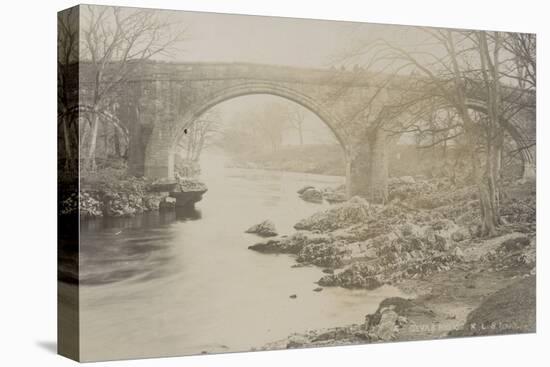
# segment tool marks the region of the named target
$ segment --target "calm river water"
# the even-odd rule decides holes
[[[260,240],[257,236],[244,233],[247,228],[265,219],[273,220],[280,234],[292,234],[292,226],[300,219],[329,206],[303,202],[295,192],[306,184],[319,187],[340,185],[344,178],[309,174],[243,169],[225,168],[220,164],[204,168],[203,178],[210,190],[192,213],[151,214],[129,219],[99,219],[81,223],[81,243],[82,283],[80,297],[81,327],[81,356],[83,360],[195,354],[203,352],[245,351],[308,329],[332,327],[361,322],[366,314],[374,311],[382,299],[399,294],[395,288],[385,287],[372,291],[326,288],[321,292],[313,292],[315,282],[323,275],[320,268],[312,267],[290,268],[295,262],[291,256],[259,254],[246,248]],[[288,297],[296,293],[296,300]]]

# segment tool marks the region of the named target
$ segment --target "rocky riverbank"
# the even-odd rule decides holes
[[[130,217],[142,213],[164,209],[174,209],[176,199],[168,198],[169,192],[179,192],[206,191],[206,186],[201,182],[195,179],[177,177],[176,181],[167,183],[161,180],[150,180],[122,174],[118,172],[110,174],[109,172],[103,172],[81,179],[79,194],[74,194],[64,200],[61,204],[61,212],[66,215],[78,210],[81,218],[112,217]]]
[[[372,289],[389,283],[411,295],[410,299],[391,299],[384,301],[374,315],[368,315],[356,325],[348,325],[328,330],[312,330],[269,345],[265,349],[373,342],[379,341],[427,339],[488,333],[531,332],[534,327],[535,246],[535,183],[518,181],[507,183],[502,203],[503,225],[498,236],[491,238],[480,238],[478,225],[479,213],[476,190],[472,187],[456,187],[448,180],[421,180],[408,177],[391,180],[389,196],[390,202],[386,206],[372,205],[358,196],[296,223],[296,233],[276,237],[251,245],[250,249],[267,253],[287,253],[295,255],[298,264],[324,267],[326,275],[318,280],[318,285]],[[512,301],[519,297],[526,301],[520,303]]]

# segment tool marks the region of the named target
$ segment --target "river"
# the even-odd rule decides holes
[[[328,288],[314,293],[315,283],[323,274],[318,267],[291,267],[295,262],[292,256],[260,254],[246,248],[260,240],[256,235],[243,233],[247,228],[265,219],[273,220],[280,234],[290,234],[296,221],[330,205],[308,203],[301,200],[295,192],[306,184],[320,187],[341,185],[345,179],[340,177],[249,169],[225,168],[219,163],[204,168],[202,177],[209,189],[194,211],[164,214],[157,213],[122,219],[105,218],[81,222],[81,244],[80,331],[82,360],[97,360],[221,352],[246,351],[286,337],[291,333],[361,322],[366,314],[375,311],[380,301],[387,297],[400,294],[395,288],[385,287],[370,291]]]

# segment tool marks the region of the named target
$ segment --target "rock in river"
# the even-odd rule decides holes
[[[309,185],[307,185],[303,187],[296,192],[300,195],[301,195],[306,191],[310,189],[314,189],[314,187]]]
[[[323,195],[322,192],[314,188],[307,188],[300,196],[304,201],[316,203],[322,203],[323,199]]]
[[[245,231],[247,233],[251,233],[256,234],[263,237],[270,237],[277,236],[277,232],[275,226],[271,221],[267,220],[264,221],[258,224],[254,225]]]

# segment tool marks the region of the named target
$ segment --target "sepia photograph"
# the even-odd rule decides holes
[[[80,4],[57,14],[58,352],[78,362],[274,350],[530,333],[536,333],[536,35],[531,33],[399,25]]]

